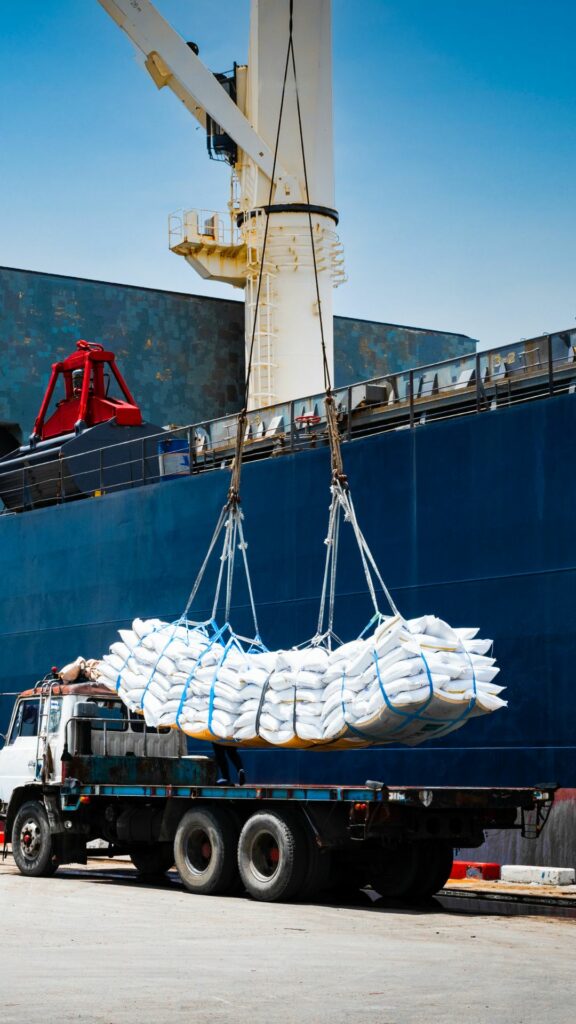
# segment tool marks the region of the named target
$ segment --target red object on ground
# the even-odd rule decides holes
[[[53,364],[50,379],[32,434],[34,440],[44,440],[116,418],[117,425],[126,426],[131,425],[138,426],[142,424],[141,413],[116,365],[114,354],[97,344],[79,340],[76,344],[76,351],[62,361]],[[65,396],[57,404],[55,411],[45,423],[45,418],[52,398],[57,380],[60,375],[64,377]],[[114,377],[124,397],[120,399],[108,397],[108,385],[105,372],[106,365]]]
[[[458,861],[454,861],[450,879],[479,878],[486,881],[500,880],[501,875],[501,867],[498,863],[484,862]]]

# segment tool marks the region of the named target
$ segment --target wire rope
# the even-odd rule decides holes
[[[336,583],[341,516],[351,524],[359,551],[366,582],[376,617],[380,616],[374,581],[378,582],[394,614],[400,614],[383,579],[358,523],[343,464],[339,431],[326,344],[315,237],[311,211],[309,178],[294,43],[294,0],[290,0],[288,42],[284,64],[279,111],[263,237],[246,370],[243,407],[238,416],[235,450],[227,501],[221,512],[210,546],[188,600],[183,617],[186,615],[197,593],[211,555],[223,528],[225,532],[211,617],[215,620],[223,582],[225,576],[225,621],[229,621],[232,597],[236,547],[241,550],[255,632],[255,637],[260,638],[240,509],[240,483],[243,451],[247,421],[247,410],[269,232],[270,214],[273,199],[289,69],[292,68],[305,194],[319,324],[325,392],[325,408],[332,469],[332,495],[326,544],[327,548],[320,602],[317,632],[311,643],[325,642],[329,647],[333,636]]]

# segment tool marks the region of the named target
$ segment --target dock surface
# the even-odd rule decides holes
[[[259,904],[245,897],[198,897],[185,894],[174,871],[161,886],[141,884],[129,861],[90,861],[87,867],[64,867],[51,879],[21,878],[10,859],[0,865],[0,922],[2,930],[0,965],[0,1020],[5,1024],[58,1020],[60,1024],[145,1024],[162,1021],[213,1024],[295,1024],[349,1024],[351,1019],[382,1024],[446,1024],[465,1019],[466,1024],[537,1024],[566,1024],[574,1019],[574,960],[576,953],[576,917],[509,915],[495,906],[486,914],[442,905],[442,897],[419,909],[385,905],[362,892],[354,906],[331,902],[283,905]]]

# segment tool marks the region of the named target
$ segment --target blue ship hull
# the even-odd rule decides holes
[[[360,522],[399,607],[407,617],[432,611],[456,625],[480,625],[483,636],[493,637],[510,708],[468,723],[451,737],[416,749],[393,747],[336,753],[267,750],[245,753],[249,777],[277,781],[362,783],[371,777],[402,785],[523,786],[551,782],[576,789],[574,722],[576,695],[574,684],[576,579],[574,525],[576,477],[570,470],[571,439],[576,435],[576,399],[569,395],[349,441],[342,448]],[[4,584],[0,598],[0,652],[4,690],[14,693],[31,684],[53,664],[61,664],[80,654],[99,657],[134,615],[176,619],[184,605],[227,491],[230,474],[218,470],[73,503],[1,518],[0,533]],[[329,455],[324,448],[246,464],[242,477],[243,507],[261,634],[270,648],[298,644],[315,632],[324,556],[329,494]],[[362,629],[372,613],[351,531],[342,537],[337,592],[336,632],[348,640]],[[232,618],[237,631],[250,629],[246,594],[239,578]],[[216,565],[195,601],[195,618],[205,618],[210,611]],[[563,823],[562,858],[570,863],[573,830]],[[12,697],[0,697],[1,729],[6,726]]]

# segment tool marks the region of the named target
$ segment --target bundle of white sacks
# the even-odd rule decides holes
[[[175,726],[197,739],[225,740],[241,744],[301,747],[319,745],[356,746],[387,743],[417,744],[461,727],[470,718],[507,706],[499,695],[503,688],[493,682],[499,670],[493,657],[488,656],[493,641],[476,638],[478,629],[454,628],[432,615],[408,620],[398,616],[383,618],[371,635],[328,650],[321,646],[270,652],[243,647],[234,636],[226,642],[202,626],[174,625],[155,620],[135,620],[131,630],[120,630],[120,639],[98,665],[99,679],[117,692],[131,709],[142,712],[149,726]]]

